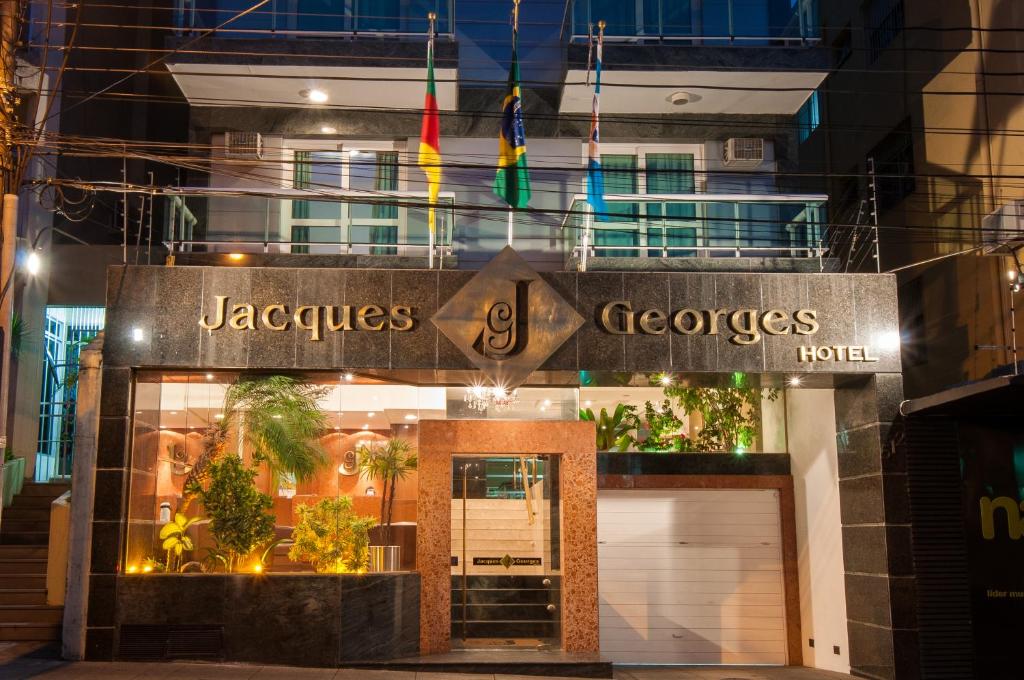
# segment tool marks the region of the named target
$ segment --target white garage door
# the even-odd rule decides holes
[[[600,643],[602,655],[617,663],[710,664],[785,664],[787,660],[779,502],[777,490],[686,489],[682,490],[600,490],[598,497]]]

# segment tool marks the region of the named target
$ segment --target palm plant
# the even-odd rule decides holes
[[[383,443],[364,445],[360,446],[357,451],[360,469],[367,478],[379,480],[382,484],[380,524],[382,528],[381,537],[383,545],[390,545],[393,504],[397,480],[407,478],[417,467],[417,456],[410,442],[397,438],[392,438]]]
[[[201,491],[203,483],[207,480],[210,466],[224,454],[232,427],[237,425],[239,437],[244,437],[251,450],[254,463],[267,463],[275,481],[287,474],[299,481],[309,481],[319,468],[327,463],[327,458],[317,441],[326,424],[326,416],[317,404],[327,389],[288,376],[273,375],[269,376],[242,376],[227,389],[220,419],[210,424],[203,437],[203,449],[186,478],[184,487],[186,495],[194,496]]]

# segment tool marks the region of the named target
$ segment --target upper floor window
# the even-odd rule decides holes
[[[807,139],[814,130],[819,126],[821,117],[821,109],[819,92],[815,90],[797,112],[797,116],[798,138],[801,143]]]
[[[897,35],[904,29],[904,0],[870,0],[865,9],[865,21],[868,49],[869,62],[874,62],[882,51],[890,45]]]
[[[873,148],[869,156],[874,162],[875,180],[878,209],[880,213],[893,207],[916,189],[914,154],[912,134],[909,119],[906,119]]]
[[[832,49],[834,68],[838,69],[847,61],[852,54],[852,37],[850,25],[848,24],[839,33],[833,42]]]
[[[702,169],[700,147],[696,145],[670,145],[646,147],[624,144],[603,144],[601,159],[606,194],[686,194],[695,193],[697,172]]]

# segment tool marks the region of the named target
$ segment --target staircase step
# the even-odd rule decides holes
[[[2,515],[2,522],[5,523],[12,519],[41,521],[48,522],[50,517],[50,509],[49,505],[38,507],[28,507],[11,505],[13,506],[4,509]]]
[[[9,510],[19,508],[49,508],[54,500],[48,496],[34,495],[27,496],[19,494],[14,497],[11,507],[3,510],[5,515]]]
[[[61,625],[57,624],[15,623],[2,623],[0,627],[0,641],[51,641],[60,639]]]
[[[6,531],[0,531],[0,544],[5,545],[48,545],[49,536],[48,531],[26,531],[22,532]]]
[[[0,584],[5,589],[46,589],[46,573],[39,574],[7,574],[0,576]]]
[[[0,545],[0,559],[43,559],[47,558],[48,552],[48,546],[36,545]]]
[[[58,497],[70,489],[70,484],[64,483],[49,483],[25,482],[19,495],[30,496],[45,496],[54,499]]]
[[[49,520],[48,516],[45,520],[10,518],[5,511],[1,520],[0,518],[0,533],[16,532],[41,532],[48,533],[49,527]]]
[[[28,559],[0,559],[0,575],[16,575],[45,574],[47,569],[47,559],[30,558]]]
[[[63,606],[37,605],[0,605],[0,624],[13,623],[61,624],[63,616]]]
[[[0,602],[4,605],[45,605],[47,592],[45,588],[0,588]],[[4,583],[6,580],[0,582]]]

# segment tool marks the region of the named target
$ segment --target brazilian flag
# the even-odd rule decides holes
[[[526,156],[526,143],[522,109],[522,98],[520,84],[520,74],[517,56],[517,37],[514,31],[513,36],[512,61],[508,78],[507,91],[503,103],[503,111],[499,141],[498,167],[492,191],[512,208],[526,208],[531,195]]]

